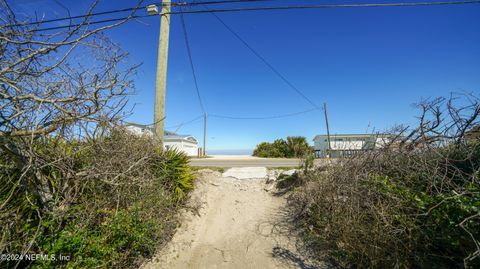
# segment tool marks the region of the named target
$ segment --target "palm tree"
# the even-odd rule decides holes
[[[313,149],[308,143],[305,137],[297,136],[289,136],[291,137],[287,137],[287,149],[288,147],[287,157],[294,157],[296,158],[303,157],[309,154],[313,151]]]

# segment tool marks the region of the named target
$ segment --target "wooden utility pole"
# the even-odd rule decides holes
[[[326,125],[327,133],[328,149],[328,150],[332,150],[331,149],[330,134],[328,120],[327,106],[325,102],[324,105],[324,110]]]
[[[206,116],[206,112],[204,112],[204,126],[203,141],[203,156],[206,156],[207,152],[206,154],[206,121],[207,117]]]
[[[160,16],[160,29],[158,49],[158,53],[156,75],[155,106],[154,104],[154,135],[156,140],[161,147],[163,147],[164,128],[165,110],[166,83],[167,73],[168,52],[169,42],[170,21],[171,1],[169,0],[163,0],[162,2]]]

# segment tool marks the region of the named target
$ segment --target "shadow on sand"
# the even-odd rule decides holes
[[[301,258],[299,257],[294,253],[287,249],[286,249],[279,247],[275,247],[272,251],[272,253],[273,257],[278,258],[282,260],[287,262],[292,263],[298,266],[298,268],[307,269],[322,269],[326,267],[321,268],[315,265],[309,264]]]

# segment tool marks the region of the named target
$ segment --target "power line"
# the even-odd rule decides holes
[[[205,109],[203,104],[198,85],[198,83],[196,75],[194,66],[190,47],[189,43],[188,34],[186,27],[184,16],[183,14],[180,15],[181,19],[182,26],[184,37],[185,43],[187,50],[187,52],[194,82],[196,91],[200,106],[203,112],[205,113]]]
[[[62,26],[49,27],[45,28],[31,29],[27,30],[27,32],[38,32],[45,31],[62,29],[76,27],[84,25],[86,26],[89,25],[99,24],[103,23],[121,21],[129,19],[142,18],[148,17],[150,15],[135,15],[133,16],[126,17],[111,19],[103,20],[88,22],[83,23],[66,25]]]
[[[25,26],[32,25],[36,25],[41,24],[81,18],[90,17],[101,15],[111,14],[121,12],[131,11],[146,8],[148,5],[144,6],[131,8],[120,9],[108,11],[75,16],[61,18],[27,23],[21,24],[15,24],[3,26],[6,27]],[[26,30],[29,32],[37,32],[62,29],[73,27],[77,27],[83,25],[91,25],[104,23],[111,22],[121,21],[130,18],[143,18],[151,16],[149,15],[130,15],[132,16],[118,18],[108,19],[96,21],[85,23],[72,24],[60,26],[48,27],[44,28],[32,29]],[[245,2],[251,2],[270,1],[274,0],[232,0],[230,1],[217,1],[201,2],[203,4],[209,4],[207,5],[224,3]],[[193,5],[200,4],[200,2],[189,3],[187,2],[174,4],[180,6]],[[154,5],[158,5],[163,3],[153,3]],[[182,14],[181,12],[177,14]]]
[[[23,26],[36,25],[40,24],[56,22],[61,21],[70,20],[88,17],[118,13],[129,11],[132,11],[146,8],[146,6],[141,6],[143,7],[133,8],[129,8],[113,10],[103,12],[99,12],[88,14],[73,16],[45,20],[32,22],[22,23],[7,25],[4,27],[12,27]]]
[[[78,19],[87,17],[91,17],[104,15],[140,10],[147,8],[147,6],[152,5],[157,5],[164,6],[168,4],[160,2],[155,2],[150,4],[137,7],[112,10],[87,14],[82,15],[70,16],[59,18],[31,22],[21,23],[6,25],[3,27],[13,27],[35,25],[62,21],[69,20]],[[233,3],[240,3],[257,2],[261,2],[274,1],[272,0],[229,0],[225,1],[216,1],[196,2],[188,3],[186,2],[172,3],[169,4],[174,7],[177,6],[183,6],[206,5],[224,4]]]
[[[332,8],[370,7],[395,7],[418,6],[447,5],[474,4],[480,3],[480,0],[474,0],[470,1],[451,1],[429,2],[398,3],[383,3],[375,4],[377,3],[367,4],[341,4],[319,5],[297,6],[264,7],[250,8],[222,9],[182,11],[178,12],[174,11],[168,14],[187,14],[216,12],[233,12],[250,11],[296,9],[309,9]],[[82,15],[72,16],[33,22],[6,25],[3,27],[10,27],[34,25],[82,18],[89,16],[94,16],[105,15],[143,9],[147,7],[147,5],[144,6],[131,8],[119,9]],[[237,3],[262,2],[273,1],[272,0],[229,0],[225,1],[216,1],[194,2],[189,3],[185,2],[177,3],[171,3],[172,6],[184,6],[207,5]],[[162,3],[151,3],[154,5],[165,5]]]
[[[166,129],[169,129],[178,127],[177,131],[180,127],[181,127],[195,122],[204,117],[202,116],[204,115],[199,115],[201,116],[198,116],[191,120],[184,122],[183,122],[179,124],[167,127]]]
[[[319,110],[316,108],[315,108],[307,110],[293,113],[276,115],[271,116],[255,117],[240,117],[221,115],[213,114],[209,114],[209,117],[222,118],[226,119],[239,120],[261,120],[276,119],[290,117],[308,113],[314,111]]]
[[[344,8],[367,7],[401,7],[424,6],[430,6],[451,5],[474,4],[480,4],[480,0],[474,0],[470,1],[455,1],[433,2],[424,2],[402,3],[385,3],[363,4],[340,4],[318,5],[289,6],[267,7],[241,8],[220,9],[200,10],[184,11],[178,12],[176,11],[170,12],[167,14],[185,14],[208,13],[235,12],[252,11],[265,11],[278,10],[301,9],[317,9]]]
[[[241,37],[230,27],[217,15],[215,13],[211,13],[218,21],[238,39],[255,55],[268,67],[283,81],[298,94],[315,108],[319,108],[315,103],[304,94],[288,80],[262,56],[251,46]]]
[[[196,2],[192,2],[188,3],[184,2],[177,3],[175,4],[179,6],[183,5],[188,6],[203,5],[222,4],[240,3],[259,2],[266,2],[275,1],[273,0],[227,0],[223,1],[210,1]]]
[[[294,9],[310,9],[333,8],[373,7],[394,7],[417,6],[448,5],[473,4],[479,4],[480,0],[473,0],[471,1],[458,1],[436,2],[399,3],[373,4],[337,4],[327,5],[293,6],[268,7],[248,8],[224,9],[195,10],[175,12],[177,11],[170,12],[167,14],[184,14],[207,13],[234,12],[253,11],[279,10]],[[22,24],[16,24],[6,25],[2,27],[24,26],[66,20],[70,20],[78,18],[83,18],[86,16],[93,16],[134,10],[136,8],[126,8],[128,9],[114,10],[77,16],[67,17],[49,20],[33,22]],[[31,32],[36,32],[61,29],[79,26],[83,24],[70,24],[70,25],[51,27],[27,30]],[[207,4],[222,3],[244,2],[265,1],[273,1],[271,0],[234,0],[229,2],[225,1],[212,1]],[[112,19],[89,22],[90,25],[124,20],[129,17],[123,17]],[[133,15],[129,18],[142,18],[147,17],[150,15]],[[180,3],[176,5],[191,5],[200,4],[200,2],[193,3]],[[147,7],[146,6],[137,8],[138,9]]]

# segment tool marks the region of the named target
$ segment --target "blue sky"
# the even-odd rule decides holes
[[[320,107],[325,101],[328,105],[331,133],[360,133],[386,129],[396,124],[414,122],[416,113],[411,105],[424,98],[447,96],[451,91],[480,93],[480,4],[472,5],[388,8],[364,8],[225,13],[217,14],[292,83]],[[185,15],[200,91],[207,113],[243,117],[271,116],[307,110],[313,107],[281,80],[257,58],[210,14]],[[251,149],[260,142],[293,135],[303,135],[311,142],[315,134],[326,133],[323,112],[319,110],[294,117],[266,120],[234,120],[208,117],[207,145],[209,149]],[[127,120],[140,123],[152,123],[159,20],[156,16],[128,23],[107,33],[111,38],[129,52],[131,63],[142,63],[136,80],[137,94],[129,99],[135,105],[134,114]],[[183,38],[180,17],[173,15],[171,23],[170,49],[167,86],[166,127],[188,121],[202,114],[197,98]],[[46,18],[64,17],[67,12],[54,0],[9,0],[15,10],[28,13],[35,11]],[[105,1],[100,2],[95,11],[100,11],[134,6],[136,1]],[[90,1],[60,1],[74,16],[84,13]],[[192,134],[201,140],[203,135],[203,120],[181,127],[178,132]],[[278,1],[271,3],[240,6],[286,5],[293,3],[336,3],[340,1]],[[389,2],[391,1],[342,1],[342,3]],[[221,7],[240,7],[230,4]]]

